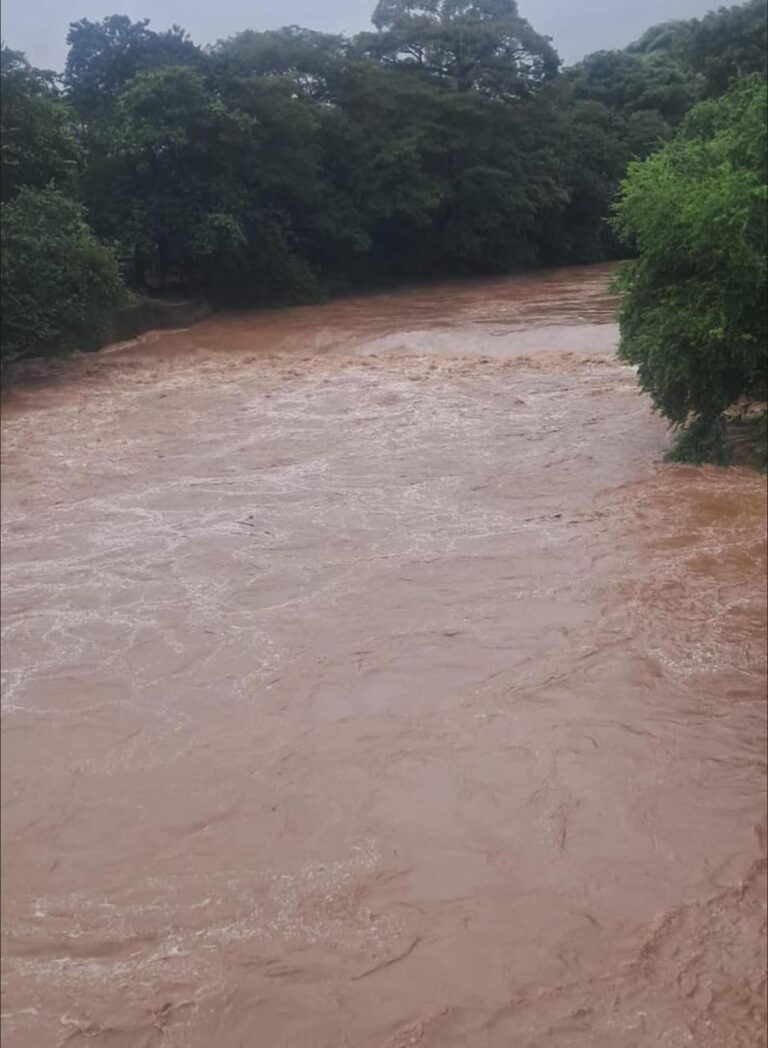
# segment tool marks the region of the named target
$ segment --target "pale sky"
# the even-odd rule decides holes
[[[196,0],[2,0],[0,20],[3,41],[13,48],[24,51],[32,64],[61,71],[66,55],[66,35],[69,22],[85,17],[95,21],[113,13],[128,14],[134,21],[148,16],[152,29],[163,30],[175,22],[186,29],[197,44],[211,43],[247,28],[261,30],[296,24],[320,30],[353,33],[370,28],[370,16],[376,0]],[[537,31],[550,36],[565,63],[574,62],[590,51],[622,47],[637,38],[647,27],[669,19],[699,17],[724,0],[532,0],[519,0],[519,9]]]

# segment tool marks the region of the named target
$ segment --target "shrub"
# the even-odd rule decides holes
[[[81,206],[53,188],[42,190],[23,189],[12,202],[2,204],[2,232],[0,256],[0,275],[3,303],[0,338],[3,363],[28,355],[57,353],[76,348],[91,348],[98,344],[113,309],[127,298],[114,253],[97,240],[89,229]]]
[[[689,461],[699,454],[691,449],[698,442],[717,459],[717,424],[723,412],[741,395],[760,395],[765,388],[766,310],[766,93],[763,78],[751,77],[736,83],[724,97],[695,106],[676,138],[646,160],[631,164],[616,211],[615,224],[622,236],[637,247],[638,259],[627,267],[619,281],[625,296],[620,316],[622,359],[637,366],[640,385],[650,394],[657,409],[676,427],[692,426],[688,439],[677,445]]]

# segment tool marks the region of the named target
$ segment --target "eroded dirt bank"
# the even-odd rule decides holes
[[[165,333],[128,349],[37,368],[4,404],[3,635],[4,1048],[408,1048],[658,1048],[755,1048],[764,1038],[765,802],[765,482],[747,471],[658,466],[665,430],[613,353],[616,335],[603,267],[360,298],[286,313],[216,317],[185,333]]]

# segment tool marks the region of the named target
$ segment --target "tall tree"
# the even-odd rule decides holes
[[[244,77],[249,78],[258,77],[286,80],[302,94],[315,99],[323,99],[328,74],[349,51],[349,42],[342,36],[317,32],[296,26],[290,26],[272,31],[260,32],[246,30],[225,41],[219,41],[211,53],[216,74],[222,82]]]
[[[176,25],[166,32],[158,33],[149,28],[149,18],[134,23],[126,15],[112,15],[99,22],[83,19],[70,25],[67,41],[69,49],[63,81],[73,104],[84,116],[92,118],[105,112],[113,105],[119,92],[139,72],[171,65],[188,65],[199,67],[203,60],[202,52],[193,44],[185,31]]]
[[[135,259],[140,273],[152,272],[161,287],[172,277],[202,279],[207,266],[228,258],[234,265],[245,241],[242,222],[253,155],[251,148],[253,120],[230,108],[208,91],[201,76],[190,68],[169,66],[137,75],[120,94],[107,127],[108,149],[101,181],[102,193],[96,186],[94,204],[96,221],[102,233],[118,239]]]
[[[54,74],[32,68],[22,53],[2,45],[0,49],[0,145],[2,161],[1,174],[2,200],[11,199],[24,186],[41,189],[50,184],[71,192],[75,190],[77,175],[84,158],[74,133],[70,114],[56,87]]]
[[[548,37],[540,36],[519,13],[516,0],[378,0],[372,19],[380,34],[364,34],[359,40],[369,51],[389,61],[412,64],[452,85],[459,91],[478,90],[495,97],[516,97],[529,92],[557,73],[560,61]]]

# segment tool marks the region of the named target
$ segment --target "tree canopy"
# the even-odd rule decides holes
[[[414,65],[460,91],[478,90],[495,97],[512,97],[529,92],[557,73],[560,61],[549,39],[538,34],[519,13],[516,0],[378,0],[372,20],[379,34],[362,36],[360,42],[372,54],[386,61]]]
[[[177,26],[161,34],[149,29],[149,18],[133,23],[126,15],[112,15],[99,22],[83,19],[70,25],[67,41],[69,48],[64,77],[68,96],[82,116],[91,116],[109,109],[115,102],[120,91],[139,73],[167,65],[196,64],[201,56],[200,50],[193,44],[184,30]]]
[[[0,49],[0,74],[1,180],[3,201],[12,198],[23,186],[40,189],[51,184],[74,192],[84,157],[76,135],[70,110],[58,95],[53,74],[32,68],[21,53],[2,45]]]

